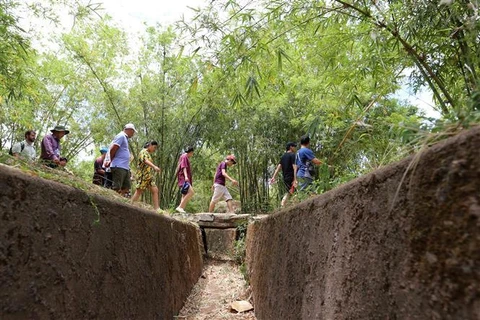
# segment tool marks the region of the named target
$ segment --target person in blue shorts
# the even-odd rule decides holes
[[[313,165],[320,165],[323,163],[317,158],[316,158],[312,150],[309,148],[310,144],[310,137],[307,135],[303,135],[300,142],[301,148],[297,152],[296,159],[297,169],[297,178],[299,182],[299,190],[302,191],[307,189],[313,182],[313,178],[310,172],[309,168]]]

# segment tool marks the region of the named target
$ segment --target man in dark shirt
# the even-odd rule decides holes
[[[275,171],[269,183],[275,183],[275,179],[281,168],[282,170],[283,178],[283,182],[282,189],[286,192],[281,202],[281,207],[284,207],[289,197],[294,191],[294,190],[297,185],[296,172],[297,174],[297,167],[295,159],[296,145],[293,141],[286,144],[286,151],[281,158],[280,162],[277,166]]]

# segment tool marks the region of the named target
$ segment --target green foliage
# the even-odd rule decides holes
[[[78,177],[84,181],[90,183],[92,182],[94,169],[94,165],[93,161],[88,161],[82,160],[84,161],[73,161],[70,163],[68,163],[68,168],[74,173],[76,177]]]
[[[89,196],[89,200],[91,205],[95,212],[96,216],[96,218],[93,222],[94,225],[98,225],[100,222],[100,213],[96,204],[92,196],[90,194]]]
[[[278,206],[280,195],[267,185],[287,141],[298,141],[301,135],[310,134],[313,152],[326,164],[319,168],[313,187],[316,193],[325,192],[346,181],[397,160],[421,147],[421,138],[432,132],[469,127],[480,119],[478,19],[478,8],[474,4],[453,2],[449,5],[439,5],[437,1],[411,2],[348,2],[341,0],[330,2],[300,0],[239,3],[231,0],[212,3],[198,12],[193,21],[180,22],[175,26],[147,26],[141,38],[134,41],[108,16],[99,17],[96,5],[80,1],[49,1],[29,8],[35,14],[57,22],[54,8],[65,3],[75,20],[71,31],[52,37],[56,47],[37,52],[31,48],[28,34],[20,28],[15,8],[22,3],[12,0],[0,1],[0,145],[3,149],[22,138],[25,130],[35,128],[40,139],[56,124],[66,124],[72,132],[62,143],[64,154],[71,160],[70,169],[85,181],[90,182],[94,164],[78,159],[81,151],[90,150],[93,146],[108,145],[125,123],[132,122],[140,130],[129,144],[135,159],[144,142],[154,139],[161,145],[152,160],[162,169],[157,179],[162,208],[175,208],[180,198],[176,179],[178,158],[186,146],[195,146],[196,150],[191,160],[196,194],[186,209],[192,212],[206,211],[211,195],[211,186],[216,166],[227,154],[234,153],[239,163],[228,172],[241,183],[232,195],[241,201],[243,213],[269,212]],[[412,88],[429,87],[443,116],[440,120],[425,119],[416,107],[395,98],[404,74],[409,74]],[[309,196],[298,194],[295,201]]]
[[[248,284],[249,280],[247,267],[245,259],[246,255],[246,236],[248,221],[237,226],[237,240],[235,241],[234,252],[234,257],[235,261],[239,266],[240,271]]]

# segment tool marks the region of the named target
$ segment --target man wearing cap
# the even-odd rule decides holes
[[[66,130],[65,126],[56,125],[56,127],[50,130],[51,134],[45,135],[42,141],[41,146],[41,154],[40,158],[44,163],[46,165],[52,168],[56,168],[60,165],[64,166],[66,162],[60,162],[60,154],[61,146],[60,141],[64,135],[69,134],[70,130]]]
[[[112,189],[116,191],[121,195],[126,196],[130,190],[131,185],[130,180],[130,155],[128,139],[132,137],[136,133],[136,129],[132,123],[130,123],[125,125],[123,131],[117,134],[113,140],[109,152],[110,161],[105,161],[105,167],[110,167],[112,175],[113,185]]]
[[[228,190],[225,184],[227,178],[229,180],[235,185],[238,185],[238,181],[234,179],[227,174],[227,168],[236,164],[236,159],[234,155],[228,155],[225,159],[225,161],[220,162],[215,173],[212,187],[213,195],[209,207],[209,212],[213,212],[216,204],[219,200],[223,198],[226,200],[228,208],[228,212],[234,213],[233,205],[232,201],[233,199]]]
[[[281,158],[280,162],[277,166],[275,171],[269,183],[275,183],[275,179],[280,169],[282,169],[283,179],[283,184],[280,188],[285,191],[285,193],[281,201],[281,207],[284,207],[291,193],[293,193],[294,189],[297,185],[297,181],[296,177],[297,167],[295,160],[296,143],[292,142],[288,142],[286,145],[286,151]]]
[[[103,165],[105,158],[106,154],[108,150],[105,146],[100,149],[101,156],[96,159],[94,163],[94,173],[92,182],[93,184],[103,186],[105,181],[105,168],[104,170]]]

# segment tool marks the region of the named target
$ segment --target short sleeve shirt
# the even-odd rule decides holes
[[[189,158],[187,153],[184,153],[184,154],[180,156],[179,161],[178,172],[177,170],[178,184],[181,188],[185,182],[184,171],[183,169],[186,168],[187,172],[187,176],[189,180],[190,184],[193,184],[192,176]]]
[[[104,159],[102,166],[105,167],[106,162],[110,162],[110,151],[111,145],[110,145]],[[110,166],[105,168],[105,172],[111,172]]]
[[[111,164],[111,167],[115,167],[122,168],[128,170],[129,170],[130,154],[127,135],[126,135],[123,131],[118,134],[115,137],[112,143],[113,144],[119,146],[119,148],[116,152]]]
[[[102,157],[98,157],[94,162],[94,173],[92,182],[95,184],[99,185],[103,185],[104,180],[104,176],[99,173],[98,171],[103,170],[103,163],[104,159]]]
[[[36,155],[36,151],[33,145],[34,144],[29,144],[25,141],[21,142],[19,142],[14,144],[12,147],[12,153],[16,153],[21,155],[20,156],[26,159],[31,161],[35,160]],[[24,146],[23,151],[22,149],[22,142]]]
[[[294,171],[293,167],[295,164],[295,153],[291,152],[285,152],[280,161],[281,166],[284,180],[287,181],[293,181],[294,175]]]
[[[136,174],[137,180],[142,181],[149,181],[153,179],[153,168],[146,164],[146,160],[153,162],[153,160],[150,154],[147,149],[146,150],[145,148],[140,151],[138,159],[138,165]]]
[[[227,166],[225,162],[223,160],[218,166],[216,171],[214,183],[216,183],[225,186],[226,179],[225,178],[222,172],[222,169],[226,169],[224,170],[227,171]]]
[[[298,177],[304,177],[311,178],[311,176],[308,170],[308,167],[307,162],[313,160],[315,157],[314,153],[308,148],[300,148],[300,150],[298,150],[296,159],[296,163],[298,167],[297,174]]]

